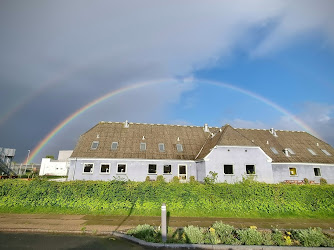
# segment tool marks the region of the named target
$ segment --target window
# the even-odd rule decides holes
[[[331,156],[331,155],[327,150],[323,149],[321,149],[323,153],[327,155],[327,156]]]
[[[145,151],[146,149],[146,143],[142,143],[144,142],[140,143],[140,151]]]
[[[272,147],[270,148],[274,154],[278,154],[278,150],[277,152],[276,148]]]
[[[91,145],[91,149],[95,149],[94,150],[98,148],[99,142],[100,141],[93,141]]]
[[[163,173],[166,174],[171,174],[171,165],[164,165]]]
[[[291,148],[287,148],[288,152],[293,155],[295,154],[293,150]]]
[[[315,176],[321,176],[320,168],[314,168],[314,172]]]
[[[94,164],[90,163],[84,163],[84,167],[83,172],[86,173],[93,173],[93,168]]]
[[[126,164],[118,164],[117,171],[117,173],[126,173]]]
[[[160,152],[164,152],[165,150],[165,148],[164,143],[159,143],[158,147],[159,145],[159,150]]]
[[[290,176],[296,176],[297,174],[296,168],[289,168]]]
[[[233,174],[233,165],[224,165],[224,174]]]
[[[157,172],[157,165],[155,164],[149,164],[148,169],[148,173],[151,174],[156,174]]]
[[[101,164],[100,169],[101,173],[109,173],[110,171],[110,165],[108,164]]]
[[[183,149],[182,144],[176,144],[177,151],[179,152],[183,152]]]
[[[246,165],[246,174],[255,174],[255,166],[253,165]]]
[[[118,142],[112,142],[111,149],[112,150],[117,150],[118,146]]]
[[[313,150],[308,148],[308,151],[313,155],[317,155]]]

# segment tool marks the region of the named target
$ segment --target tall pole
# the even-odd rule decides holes
[[[167,212],[166,205],[164,202],[161,207],[161,228],[162,242],[164,242],[164,244],[167,240]]]
[[[29,160],[30,150],[28,150],[28,154],[25,167],[25,172],[24,172],[26,175],[27,165]]]

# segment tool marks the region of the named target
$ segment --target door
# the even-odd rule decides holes
[[[186,182],[187,180],[187,166],[185,165],[179,165],[179,169],[178,174],[180,182]]]

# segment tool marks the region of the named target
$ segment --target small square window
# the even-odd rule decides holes
[[[296,168],[289,168],[290,176],[296,176],[297,174]]]
[[[151,174],[156,174],[157,172],[157,165],[155,164],[149,164],[148,169],[148,173]]]
[[[91,145],[91,149],[95,149],[94,150],[98,148],[99,142],[100,141],[93,141]]]
[[[255,166],[253,165],[246,165],[246,174],[255,174]]]
[[[182,144],[176,144],[177,151],[179,152],[183,152],[183,149]]]
[[[313,155],[317,155],[313,150],[308,148],[308,151]]]
[[[126,171],[126,164],[118,164],[117,173],[125,173]]]
[[[94,164],[90,163],[85,163],[84,166],[84,171],[82,172],[87,173],[93,173],[93,168]]]
[[[164,152],[165,150],[165,148],[164,143],[159,143],[158,147],[159,145],[159,150],[160,152]]]
[[[224,165],[224,174],[233,174],[233,165]]]
[[[142,143],[144,142],[140,143],[140,151],[145,151],[146,149],[146,143]]]
[[[277,152],[276,148],[272,147],[270,148],[274,154],[278,154],[278,150]]]
[[[109,173],[110,169],[110,165],[108,164],[101,164],[101,170],[100,168],[101,173]]]
[[[321,176],[320,168],[314,168],[314,172],[315,176]]]
[[[321,149],[323,153],[327,155],[327,156],[331,156],[331,155],[327,150],[323,149]]]
[[[163,169],[164,172],[162,173],[166,174],[170,174],[171,172],[171,165],[164,165],[164,171]]]
[[[111,149],[112,150],[117,150],[118,146],[118,142],[112,142]]]

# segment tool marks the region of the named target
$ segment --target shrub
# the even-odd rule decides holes
[[[323,178],[320,178],[320,185],[324,185],[327,184],[327,180]]]
[[[157,182],[165,182],[165,180],[163,176],[162,175],[158,175],[156,179]]]
[[[187,243],[192,243],[196,244],[203,243],[204,241],[203,233],[201,229],[198,227],[196,227],[191,225],[186,227],[185,226],[184,231]]]
[[[139,225],[134,229],[129,230],[127,233],[137,238],[150,242],[154,242],[158,241],[159,235],[159,234],[154,228],[154,227],[147,224],[143,224],[145,225]]]
[[[234,237],[235,232],[235,228],[233,226],[226,224],[225,224],[222,222],[215,222],[212,227],[213,228],[214,228],[216,233],[219,238],[220,242],[223,244],[233,245],[238,244],[238,239]]]
[[[323,245],[325,245],[325,236],[323,233],[321,228],[307,228],[309,229],[294,230],[293,233],[293,237],[300,242],[303,246],[310,247],[317,247]]]
[[[220,241],[216,233],[214,228],[209,228],[204,234],[204,243],[209,244],[218,244]]]
[[[149,176],[146,176],[145,181],[146,182],[150,182],[151,180]]]
[[[261,245],[263,241],[262,234],[255,229],[247,228],[249,229],[241,229],[236,231],[236,232],[241,243],[241,244],[248,245]]]
[[[174,176],[171,181],[171,183],[180,183],[180,181],[178,177],[179,176]]]
[[[280,246],[284,246],[285,244],[283,236],[283,234],[280,230],[276,229],[275,228],[272,232],[272,240],[274,245]]]
[[[193,184],[196,183],[197,183],[197,182],[194,176],[190,176],[189,181],[189,182]]]
[[[218,173],[211,171],[210,170],[208,177],[207,175],[204,179],[204,183],[207,184],[213,184],[217,182],[218,174]]]
[[[272,238],[272,232],[271,232],[266,231],[262,232],[263,245],[271,246],[274,245],[274,242]]]
[[[304,178],[304,184],[309,184],[309,182],[308,178]]]

